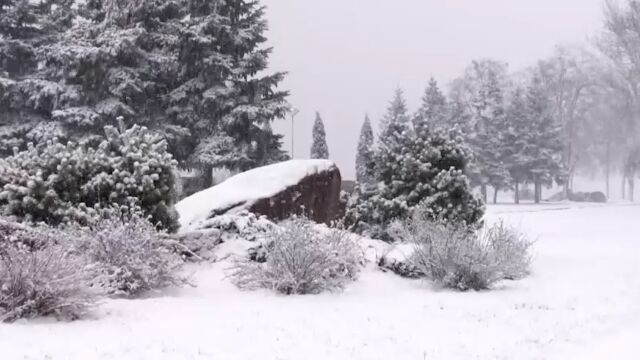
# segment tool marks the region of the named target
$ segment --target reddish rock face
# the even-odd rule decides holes
[[[261,215],[273,220],[283,220],[295,215],[303,215],[316,222],[327,224],[344,216],[344,204],[340,202],[341,176],[337,166],[325,171],[305,177],[297,184],[289,187],[272,197],[258,200],[250,207],[248,211]]]

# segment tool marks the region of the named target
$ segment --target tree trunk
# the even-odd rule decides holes
[[[626,200],[626,178],[623,174],[622,181],[622,200]]]
[[[565,198],[568,198],[569,193],[573,190],[573,175],[574,171],[573,160],[573,145],[571,139],[571,135],[570,138],[567,151],[568,152],[567,157],[567,163],[564,165],[567,166],[568,172],[566,181],[564,185],[564,192]]]
[[[610,199],[610,169],[611,165],[610,163],[611,161],[610,156],[611,146],[610,142],[607,142],[606,153],[605,175],[606,177],[606,193],[607,199]]]
[[[538,200],[539,203],[542,202],[543,198],[543,184],[541,183],[539,183],[538,186],[539,187],[538,194],[539,199]]]
[[[572,185],[573,180],[572,179],[573,177],[571,169],[569,167],[569,172],[567,173],[567,177],[564,183],[563,188],[564,197],[567,198],[568,198],[570,193],[572,190]]]
[[[209,165],[204,165],[201,171],[203,190],[211,187],[214,186],[213,181],[214,183],[213,174],[213,167]]]
[[[574,185],[574,181],[575,177],[573,173],[572,173],[570,177],[570,183],[569,190],[572,191],[573,191]]]
[[[519,182],[516,181],[515,184],[515,195],[514,193],[515,204],[519,204],[520,202],[520,195],[519,190],[520,192],[519,186]]]
[[[481,184],[481,192],[483,200],[486,205],[487,201],[487,187],[484,183],[482,186]]]
[[[635,181],[633,177],[632,177],[628,179],[629,187],[629,200],[632,202],[634,202],[634,193]]]
[[[497,200],[499,189],[500,188],[496,187],[494,189],[493,204],[497,204]]]

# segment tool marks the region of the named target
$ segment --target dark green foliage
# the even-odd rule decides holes
[[[89,147],[70,142],[65,145],[51,140],[36,146],[30,145],[27,150],[4,160],[0,176],[0,205],[4,213],[29,222],[45,222],[53,225],[71,221],[88,222],[97,215],[96,207],[121,206],[139,206],[152,221],[171,231],[177,230],[177,215],[173,207],[175,200],[175,162],[167,151],[166,141],[142,127],[136,126],[122,133],[111,127],[105,128],[106,138],[96,147]]]
[[[472,194],[468,180],[464,173],[471,155],[456,127],[448,132],[440,131],[430,132],[427,127],[421,128],[419,133],[413,130],[408,122],[406,107],[401,93],[397,92],[385,118],[378,148],[373,157],[373,178],[371,182],[360,184],[349,206],[346,219],[347,224],[355,231],[390,241],[390,235],[387,228],[395,220],[407,217],[414,208],[420,204],[425,204],[432,212],[433,218],[473,224],[479,221],[483,214],[483,203]]]
[[[71,1],[58,0],[36,5],[24,5],[28,1],[19,1],[0,12],[0,31],[3,36],[12,35],[0,42],[0,65],[4,71],[0,76],[0,110],[5,115],[0,126],[0,150],[7,154],[15,145],[24,150],[28,142],[45,142],[51,136],[39,137],[33,131],[43,123],[52,125],[50,129],[62,139],[93,145],[100,143],[104,125],[117,125],[120,118],[129,126],[134,124],[143,125],[163,135],[169,144],[169,150],[182,166],[205,168],[224,166],[245,169],[282,159],[281,136],[273,133],[269,124],[286,113],[286,93],[275,90],[285,74],[262,74],[267,67],[270,49],[264,48],[266,25],[263,9],[257,1],[237,0],[195,2],[183,0],[91,0],[72,8]],[[18,10],[25,14],[23,24],[10,29],[2,21]],[[10,40],[20,35],[20,42]]]

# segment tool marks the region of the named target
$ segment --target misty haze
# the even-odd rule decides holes
[[[53,359],[319,359],[640,359],[640,198],[634,182],[640,175],[640,0],[430,0],[324,0],[0,0],[0,359]]]

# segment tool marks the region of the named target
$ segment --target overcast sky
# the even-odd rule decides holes
[[[274,50],[271,60],[271,70],[290,72],[282,87],[291,91],[290,102],[301,111],[295,122],[295,158],[308,158],[315,111],[319,111],[325,122],[331,159],[337,162],[345,179],[354,178],[354,162],[359,131],[366,112],[375,124],[382,117],[395,88],[403,88],[412,111],[416,109],[429,78],[433,75],[444,87],[474,59],[489,57],[508,62],[512,71],[521,69],[550,54],[557,44],[574,44],[586,41],[598,32],[602,20],[602,0],[262,0],[267,7],[267,18],[270,26],[269,41]],[[277,123],[274,128],[285,135],[285,149],[291,149],[291,121]]]

